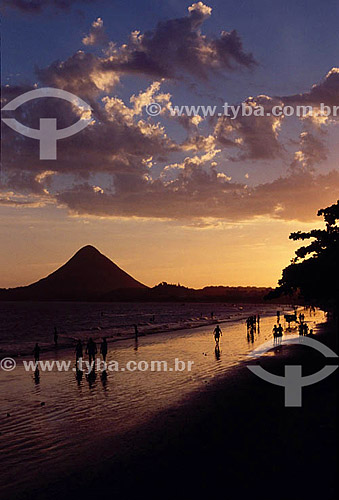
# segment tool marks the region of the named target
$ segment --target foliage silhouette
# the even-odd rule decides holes
[[[339,218],[339,199],[336,204],[318,211],[318,216],[323,216],[326,225],[324,229],[315,229],[308,232],[303,232],[299,231],[290,234],[290,239],[295,240],[312,240],[308,245],[300,247],[295,253],[296,255],[292,260],[291,264],[284,269],[282,273],[282,277],[279,281],[279,287],[269,294],[267,298],[272,298],[283,295],[298,293],[306,302],[318,305],[326,309],[339,309],[339,228],[338,224]]]

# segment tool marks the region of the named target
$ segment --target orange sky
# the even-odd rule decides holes
[[[206,221],[206,227],[182,226],[172,222],[141,219],[113,219],[77,217],[68,216],[63,209],[47,208],[3,208],[0,223],[1,246],[0,253],[0,287],[9,287],[27,284],[45,276],[67,261],[81,246],[92,244],[130,274],[147,285],[152,286],[162,281],[177,283],[192,287],[202,287],[208,285],[238,285],[275,286],[283,267],[287,265],[300,243],[289,241],[288,236],[291,231],[304,230],[320,225],[320,220],[316,223],[286,222],[261,218],[255,221],[232,223]]]

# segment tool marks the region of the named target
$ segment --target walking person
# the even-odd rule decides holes
[[[97,348],[96,343],[92,340],[94,339],[90,338],[87,344],[86,350],[86,354],[88,354],[89,358],[89,362],[91,365],[92,359],[94,364],[95,360],[95,356],[97,353]]]
[[[76,356],[76,363],[78,364],[79,359],[82,359],[83,357],[83,348],[81,340],[79,339],[77,342],[75,350]]]
[[[40,352],[41,350],[38,344],[39,343],[36,343],[34,348],[33,350],[34,358],[35,362],[38,362],[40,357]]]
[[[222,336],[222,332],[220,327],[218,323],[216,327],[214,330],[214,336],[216,345],[219,346],[220,335],[221,336]]]
[[[102,355],[104,363],[105,361],[106,363],[106,358],[108,349],[106,337],[104,337],[100,347],[100,352]]]
[[[254,314],[252,317],[252,327],[254,331],[255,333],[256,331],[256,317]]]

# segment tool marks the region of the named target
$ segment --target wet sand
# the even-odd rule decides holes
[[[200,498],[215,495],[226,498],[285,499],[335,498],[336,470],[338,463],[336,453],[336,373],[315,385],[303,389],[303,408],[284,408],[283,388],[269,384],[253,375],[243,363],[230,369],[224,378],[219,378],[203,390],[197,391],[188,398],[158,414],[144,425],[133,428],[118,436],[108,435],[104,442],[98,440],[98,446],[79,468],[46,485],[37,474],[36,489],[33,484],[23,493],[8,498],[64,499],[73,498],[133,498],[137,496],[151,498]],[[278,355],[269,355],[260,359],[260,365],[273,373],[283,375],[285,364],[302,364],[304,376],[324,367],[324,358],[316,351],[300,346],[282,346]],[[336,350],[333,333],[334,325],[320,326],[317,338]]]

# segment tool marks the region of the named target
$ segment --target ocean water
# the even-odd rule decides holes
[[[0,486],[10,499],[18,492],[59,479],[86,464],[99,464],[100,460],[115,457],[115,444],[120,436],[146,422],[160,411],[178,405],[193,392],[205,388],[217,378],[226,375],[231,367],[246,359],[253,349],[271,339],[277,306],[213,304],[46,304],[2,303],[1,359],[9,352],[22,353],[15,357],[16,368],[11,371],[0,371],[0,452],[2,458],[0,468]],[[104,334],[109,337],[108,363],[120,366],[118,371],[107,370],[105,377],[98,368],[94,376],[89,377],[76,371],[72,339],[78,338],[87,339],[89,335],[98,338]],[[22,354],[30,353],[35,340],[43,346],[41,361],[68,361],[70,369],[66,371],[40,369],[39,374],[25,370],[23,362],[33,358]],[[261,314],[260,330],[248,338],[244,318],[253,314]],[[215,320],[221,321],[222,334],[219,351],[215,351],[211,314],[213,310]],[[146,364],[151,365],[152,361],[166,361],[168,371],[144,370]],[[321,310],[312,315],[305,315],[310,328],[325,319]],[[61,333],[60,348],[54,350],[51,340],[55,323]],[[129,337],[134,322],[147,334],[136,341]],[[144,369],[132,371],[123,370],[131,361]],[[185,370],[175,371],[175,358],[185,363]],[[296,334],[296,329],[292,328],[287,334]],[[156,321],[149,322],[153,314]],[[119,332],[127,338],[118,337]],[[191,370],[186,369],[191,361]]]
[[[36,341],[45,352],[53,348],[54,327],[58,329],[60,347],[72,347],[78,338],[85,341],[90,337],[96,340],[101,339],[104,335],[110,341],[134,336],[134,325],[138,325],[138,331],[143,334],[171,331],[179,329],[189,329],[222,321],[242,319],[251,314],[259,313],[263,314],[267,311],[275,311],[276,306],[266,305],[251,305],[212,303],[122,303],[22,302],[0,302],[0,355],[18,355],[31,354]]]

